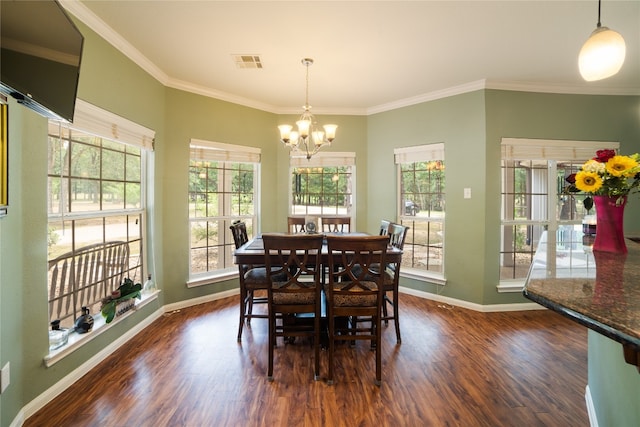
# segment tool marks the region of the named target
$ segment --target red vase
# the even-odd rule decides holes
[[[593,250],[598,251],[618,253],[627,253],[627,249],[624,236],[623,223],[624,210],[627,200],[626,196],[621,197],[615,196],[593,196],[596,208],[596,235]]]

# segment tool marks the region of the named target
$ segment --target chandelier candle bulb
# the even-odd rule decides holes
[[[278,127],[280,131],[280,137],[282,141],[286,144],[289,143],[290,139],[291,129],[292,131],[292,125],[288,125],[284,124],[286,125],[279,125]]]
[[[327,140],[330,142],[334,140],[335,138],[336,130],[338,126],[334,124],[327,124],[323,126],[323,127],[325,131]]]
[[[303,138],[307,138],[309,134],[309,130],[311,123],[309,120],[300,120],[296,122],[298,129],[299,135]]]

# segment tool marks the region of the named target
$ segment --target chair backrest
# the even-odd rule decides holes
[[[293,216],[289,216],[288,219],[288,229],[289,233],[304,233],[306,232],[305,223],[305,217]]]
[[[379,266],[384,265],[386,251],[389,241],[389,236],[337,236],[327,235],[327,239],[329,266],[329,285],[328,290],[330,304],[339,305],[340,298],[358,296],[358,305],[368,306],[375,305],[381,306],[384,276]]]
[[[314,303],[319,300],[321,287],[320,276],[321,269],[320,267],[323,238],[322,234],[284,234],[266,233],[262,235],[265,254],[265,264],[270,285],[269,298],[272,299],[272,293],[284,294],[289,293],[318,293],[308,301]]]
[[[236,250],[248,242],[248,238],[245,221],[237,220],[232,223],[230,227],[233,237]]]
[[[386,220],[382,219],[384,220],[381,220],[379,235],[383,236],[388,234],[388,230],[389,226],[391,223],[391,221]]]
[[[347,216],[322,216],[321,219],[321,232],[338,233],[351,232],[351,217]]]
[[[392,246],[402,250],[404,245],[405,240],[409,227],[399,224],[394,223],[390,223],[387,231],[389,236],[390,240],[389,244]]]

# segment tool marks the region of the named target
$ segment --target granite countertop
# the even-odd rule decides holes
[[[523,292],[525,297],[574,320],[624,345],[626,360],[628,351],[636,356],[636,362],[627,361],[636,365],[640,357],[640,243],[630,239],[626,241],[628,251],[626,255],[601,252],[594,253],[591,249],[592,237],[586,236],[574,228],[568,227],[555,233],[544,233],[537,249]]]

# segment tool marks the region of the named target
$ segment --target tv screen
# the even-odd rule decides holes
[[[73,122],[73,118],[84,38],[67,14],[55,0],[1,0],[0,49],[0,91],[15,98],[21,103],[47,117]]]

